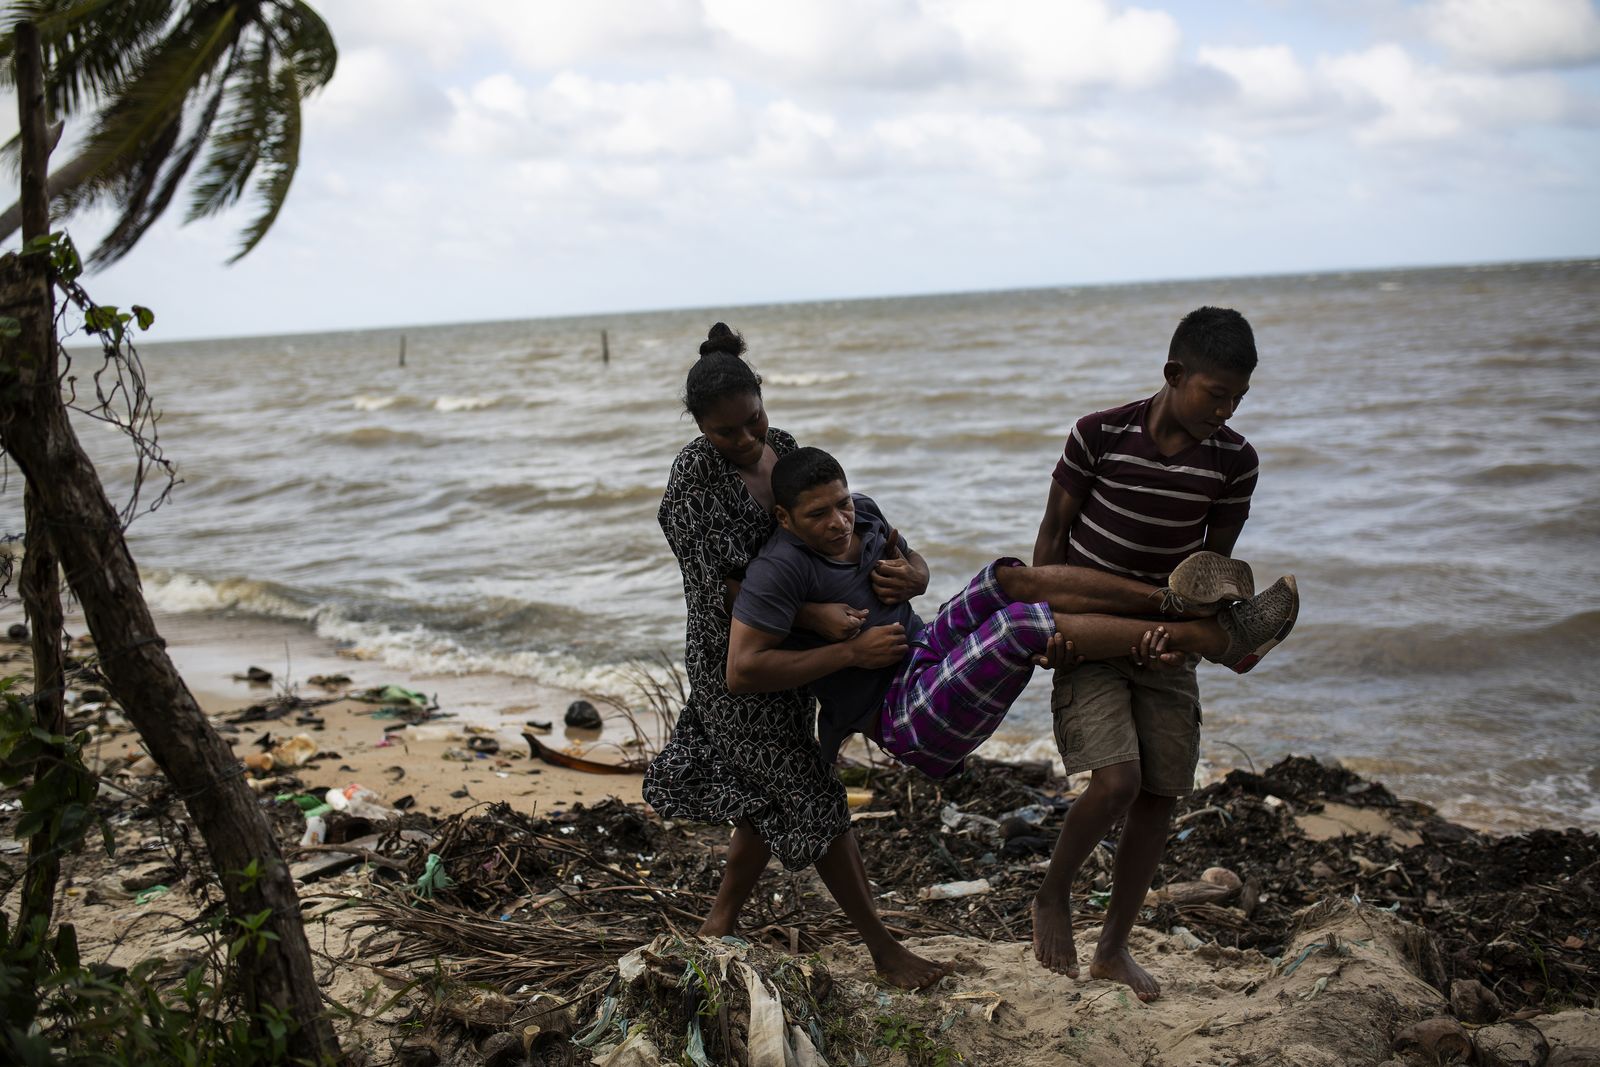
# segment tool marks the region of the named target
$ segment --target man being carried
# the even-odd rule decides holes
[[[1121,610],[1130,600],[1149,611],[1151,587],[1074,566],[1029,567],[1014,559],[999,559],[984,568],[925,625],[906,602],[886,604],[873,594],[872,575],[881,561],[916,557],[869,497],[851,494],[843,470],[831,456],[816,448],[801,448],[780,459],[771,474],[779,528],[749,567],[733,608],[727,671],[728,689],[734,693],[774,691],[809,685],[821,703],[820,737],[824,758],[830,762],[848,733],[863,732],[896,758],[936,778],[948,777],[996,728],[1026,685],[1036,664],[1124,657],[1141,649],[1172,662],[1194,654],[1232,667],[1254,660],[1287,635],[1299,606],[1292,577],[1250,600],[1222,607],[1211,617],[1159,624],[1092,612]],[[807,602],[842,603],[866,613],[858,634],[832,644],[795,630],[797,612]],[[1220,599],[1205,568],[1196,568],[1200,580],[1182,590],[1190,606]]]

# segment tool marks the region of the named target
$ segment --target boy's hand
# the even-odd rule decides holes
[[[909,648],[903,624],[896,623],[864,629],[848,642],[852,652],[854,665],[865,668],[873,669],[898,665],[905,656]]]
[[[856,636],[868,615],[867,609],[856,609],[845,603],[809,603],[804,605],[796,618],[796,624],[799,628],[807,630],[831,642],[842,642]]]
[[[926,580],[924,575],[905,558],[899,547],[900,538],[897,529],[891,529],[887,536],[887,548],[883,557],[874,567],[870,580],[874,594],[884,605],[892,605],[908,601],[926,591]]]
[[[1059,632],[1050,637],[1045,652],[1034,658],[1034,663],[1038,666],[1052,671],[1071,667],[1082,662],[1084,657],[1077,654],[1072,642]]]
[[[1159,670],[1171,670],[1183,665],[1187,658],[1184,653],[1168,649],[1170,634],[1163,626],[1155,629],[1145,631],[1138,645],[1132,647],[1130,657],[1136,666]]]

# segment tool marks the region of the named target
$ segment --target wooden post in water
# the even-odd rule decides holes
[[[400,341],[398,366],[402,368],[406,367],[406,335],[402,334]]]
[[[607,331],[602,329],[601,333],[602,349],[602,363],[608,365],[610,361],[610,355]]]

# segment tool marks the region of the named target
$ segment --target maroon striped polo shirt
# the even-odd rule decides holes
[[[1186,555],[1202,548],[1207,528],[1242,525],[1248,515],[1259,466],[1256,450],[1238,433],[1227,427],[1171,457],[1163,457],[1144,428],[1152,397],[1086,416],[1075,423],[1053,475],[1057,483],[1082,505],[1068,535],[1067,564],[1093,567],[1159,584]]]

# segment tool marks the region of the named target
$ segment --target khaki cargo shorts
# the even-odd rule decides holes
[[[1114,660],[1082,663],[1072,669],[1055,671],[1051,705],[1055,739],[1068,774],[1136,760],[1140,763],[1143,789],[1153,794],[1176,797],[1192,792],[1197,763],[1201,716],[1195,667],[1197,658],[1182,668],[1161,671],[1137,666],[1125,656]]]

